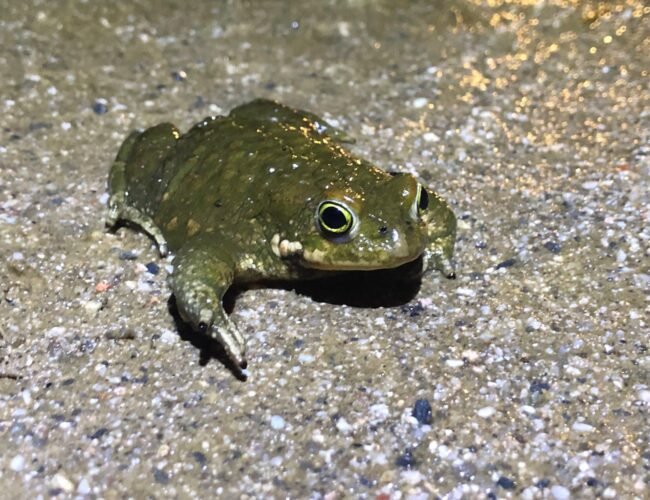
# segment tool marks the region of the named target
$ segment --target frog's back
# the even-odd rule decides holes
[[[271,101],[259,99],[233,109],[228,116],[207,117],[182,135],[170,124],[159,125],[127,140],[117,158],[126,164],[127,204],[151,218],[174,249],[189,236],[193,229],[209,227],[213,230],[242,223],[244,219],[251,220],[266,212],[274,196],[294,196],[301,199],[320,176],[331,177],[336,175],[331,169],[332,160],[344,167],[349,161],[345,153],[325,138],[336,134],[317,116]]]

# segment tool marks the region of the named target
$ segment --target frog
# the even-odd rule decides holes
[[[213,338],[223,347],[229,361],[241,370],[247,370],[245,337],[223,307],[224,295],[230,287],[272,280],[286,281],[312,279],[336,273],[393,269],[418,260],[420,277],[434,270],[454,278],[453,254],[456,235],[456,218],[448,202],[409,173],[384,170],[350,152],[346,144],[354,142],[345,132],[312,113],[266,99],[257,99],[233,108],[229,114],[204,118],[183,134],[172,124],[167,122],[130,133],[121,146],[109,172],[107,226],[114,231],[123,225],[135,226],[153,239],[162,257],[173,254],[169,283],[180,318],[198,332]]]

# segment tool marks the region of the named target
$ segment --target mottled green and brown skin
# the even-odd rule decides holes
[[[228,116],[208,117],[182,136],[173,125],[166,123],[132,134],[125,140],[111,169],[109,179],[109,227],[123,220],[136,224],[154,238],[162,255],[174,251],[174,269],[170,282],[181,316],[196,329],[208,332],[221,343],[232,360],[241,367],[245,366],[245,340],[222,307],[222,296],[232,284],[268,279],[297,279],[314,277],[326,272],[393,268],[423,256],[424,271],[435,268],[452,275],[451,259],[455,240],[456,220],[448,205],[434,193],[428,194],[412,175],[388,173],[361,159],[355,158],[340,146],[347,138],[315,115],[266,100],[256,100],[233,109]],[[340,233],[331,232],[331,225],[338,226],[344,221],[350,226]],[[327,200],[336,206],[323,212]]]

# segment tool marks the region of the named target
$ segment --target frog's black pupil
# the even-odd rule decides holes
[[[327,227],[335,230],[343,227],[348,223],[345,216],[341,209],[331,206],[330,206],[321,211],[321,220],[323,224]]]
[[[427,192],[425,188],[421,186],[420,195],[419,206],[420,210],[426,210],[429,204],[429,197]]]

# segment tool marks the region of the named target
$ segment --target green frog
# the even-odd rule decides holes
[[[294,109],[273,101],[260,99],[235,107],[228,116],[207,117],[182,135],[173,124],[163,123],[142,131],[134,131],[126,138],[110,170],[107,226],[114,227],[121,221],[137,225],[154,239],[162,256],[174,252],[170,284],[180,316],[194,328],[215,338],[239,369],[246,369],[245,339],[223,308],[222,298],[230,286],[264,280],[295,280],[319,277],[336,271],[391,269],[421,258],[423,272],[436,268],[453,278],[452,258],[457,220],[447,203],[409,174],[386,172],[348,152],[343,145],[350,141],[346,134],[312,113]]]

